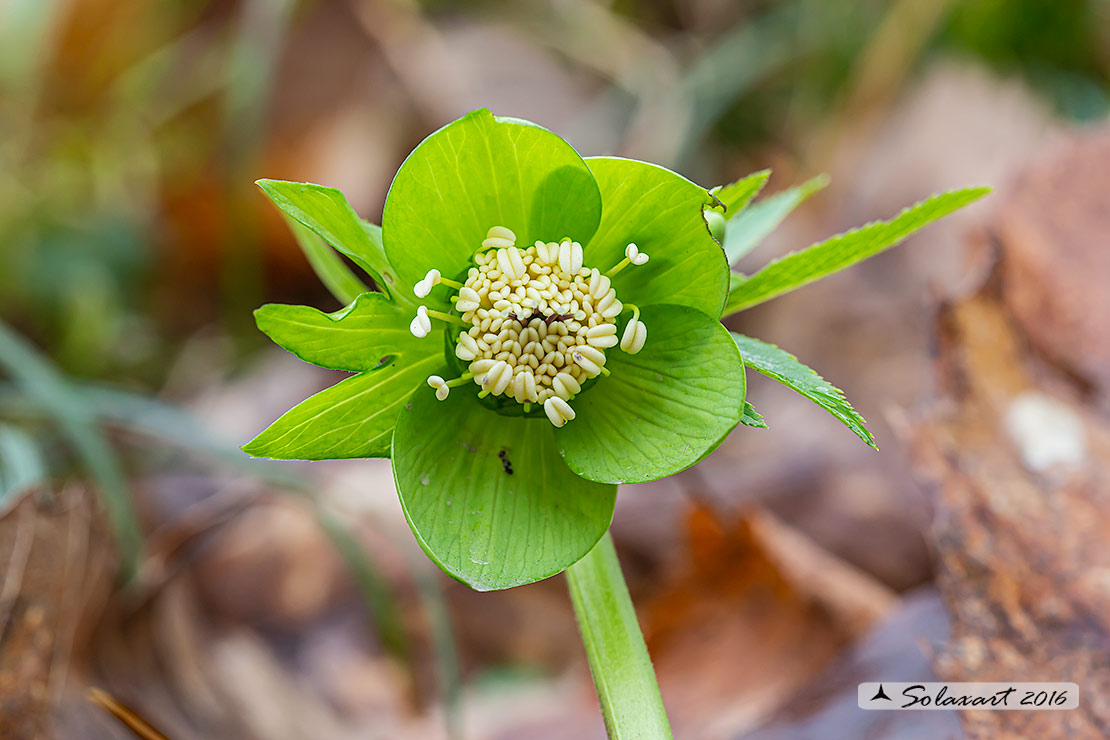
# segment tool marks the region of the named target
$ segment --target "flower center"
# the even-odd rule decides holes
[[[630,243],[624,260],[606,274],[583,265],[583,247],[569,238],[522,248],[515,245],[515,234],[500,226],[491,228],[462,284],[444,279],[434,269],[413,289],[418,296],[425,297],[435,285],[445,283],[460,290],[454,304],[461,317],[420,309],[411,329],[419,337],[430,332],[430,318],[446,319],[463,327],[456,340],[455,355],[469,364],[468,372],[451,382],[434,375],[427,380],[441,400],[446,398],[450,388],[472,381],[481,387],[479,397],[503,395],[523,405],[526,413],[533,404],[542,404],[549,420],[558,428],[576,416],[569,403],[581,391],[584,382],[601,374],[608,375],[605,351],[619,344],[625,352],[637,353],[646,342],[646,329],[635,306],[621,304],[609,277],[629,265],[643,264],[648,258]],[[634,311],[621,338],[617,337],[617,319],[626,307]]]

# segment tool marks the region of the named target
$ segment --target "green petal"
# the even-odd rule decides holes
[[[559,457],[554,437],[555,429],[544,419],[499,416],[476,403],[469,388],[454,391],[444,402],[437,401],[430,389],[418,389],[402,413],[393,438],[393,467],[401,502],[410,526],[429,557],[449,574],[479,590],[502,589],[536,581],[558,573],[584,556],[610,526],[617,488],[576,478]]]
[[[612,280],[620,300],[641,305],[665,303],[689,306],[711,316],[719,316],[727,295],[729,271],[723,250],[710,234],[703,215],[703,206],[716,202],[705,189],[662,167],[632,160],[613,158],[587,158],[587,162],[600,187],[604,204],[602,220],[585,253],[585,263],[604,272],[623,259],[626,246],[632,241],[651,258],[643,266],[628,266]]]
[[[572,402],[577,417],[556,433],[568,468],[589,480],[612,483],[639,483],[666,477],[694,464],[712,451],[739,422],[744,411],[745,381],[743,362],[729,333],[718,321],[685,306],[658,305],[644,308],[640,317],[648,329],[647,342],[639,354],[629,355],[615,347],[607,351],[609,377],[599,378],[595,385]]]
[[[553,241],[567,235],[584,243],[593,235],[601,215],[601,198],[592,174],[575,150],[556,134],[524,121],[495,117],[485,108],[471,113],[430,135],[408,156],[395,177],[387,197],[383,217],[385,250],[402,283],[410,287],[434,267],[447,277],[454,277],[463,271],[493,225],[506,226],[516,234],[518,244],[526,246],[538,240]],[[430,298],[440,297],[434,290]]]
[[[392,363],[404,365],[434,354],[443,357],[443,346],[438,332],[420,340],[409,332],[409,324],[415,314],[411,309],[403,309],[392,303],[381,293],[366,293],[342,310],[329,314],[307,306],[276,304],[267,304],[256,310],[254,315],[259,328],[280,346],[307,362],[328,368],[352,371],[367,371]]]
[[[392,363],[379,369],[353,376],[307,399],[284,414],[242,449],[254,457],[290,460],[316,460],[389,456],[391,436],[404,401],[415,386],[424,384],[428,375],[442,373],[445,362],[442,353],[435,353],[408,364]]]

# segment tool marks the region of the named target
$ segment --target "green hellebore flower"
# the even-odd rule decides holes
[[[422,548],[444,571],[480,590],[512,587],[554,575],[586,555],[611,523],[617,484],[652,481],[686,469],[710,453],[741,420],[745,395],[744,367],[736,343],[719,321],[730,284],[725,254],[709,232],[702,209],[715,201],[705,189],[662,167],[621,158],[581,158],[567,142],[541,127],[478,110],[432,134],[404,161],[387,195],[381,230],[359,221],[338,192],[316,186],[266,181],[260,183],[279,206],[366,268],[387,293],[365,293],[341,311],[329,315],[307,307],[268,305],[256,312],[259,328],[306,362],[357,373],[294,407],[243,448],[252,455],[286,460],[390,456],[404,513]]]

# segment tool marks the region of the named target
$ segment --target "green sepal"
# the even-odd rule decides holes
[[[620,300],[642,306],[659,303],[688,306],[712,316],[718,316],[727,294],[728,268],[722,249],[710,233],[703,214],[704,207],[717,201],[705,189],[671,171],[653,164],[613,157],[596,157],[585,160],[597,179],[604,203],[602,219],[595,235],[585,248],[585,264],[605,272],[625,258],[625,248],[633,242],[650,258],[645,265],[627,267],[613,278],[612,283]]]
[[[640,315],[648,330],[647,341],[640,353],[631,356],[616,348],[608,349],[606,367],[612,375],[599,378],[594,388],[571,401],[577,417],[556,433],[560,448],[569,468],[586,479],[609,483],[638,483],[664,478],[692,465],[710,453],[739,422],[744,409],[745,381],[743,362],[735,343],[720,322],[686,306],[658,305],[645,307]]]
[[[586,481],[574,475],[558,456],[554,429],[547,420],[501,416],[475,403],[472,388],[456,389],[441,403],[427,387],[414,392],[399,419],[393,438],[393,471],[405,516],[424,551],[448,574],[480,591],[510,588],[555,575],[584,556],[610,526],[617,487]]]
[[[486,109],[472,112],[430,135],[405,159],[389,189],[383,215],[386,254],[397,268],[401,282],[410,288],[433,267],[450,279],[463,274],[492,226],[505,226],[515,233],[518,246],[526,247],[538,240],[555,241],[567,236],[584,243],[593,235],[601,215],[601,197],[591,172],[576,151],[556,134],[526,121],[495,117]],[[432,293],[426,305],[446,308],[446,294]]]

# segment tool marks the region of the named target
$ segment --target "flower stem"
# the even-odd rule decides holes
[[[606,533],[592,550],[580,561],[566,570],[568,585],[609,738],[613,740],[669,740],[673,738],[651,662],[637,620],[610,535]]]

